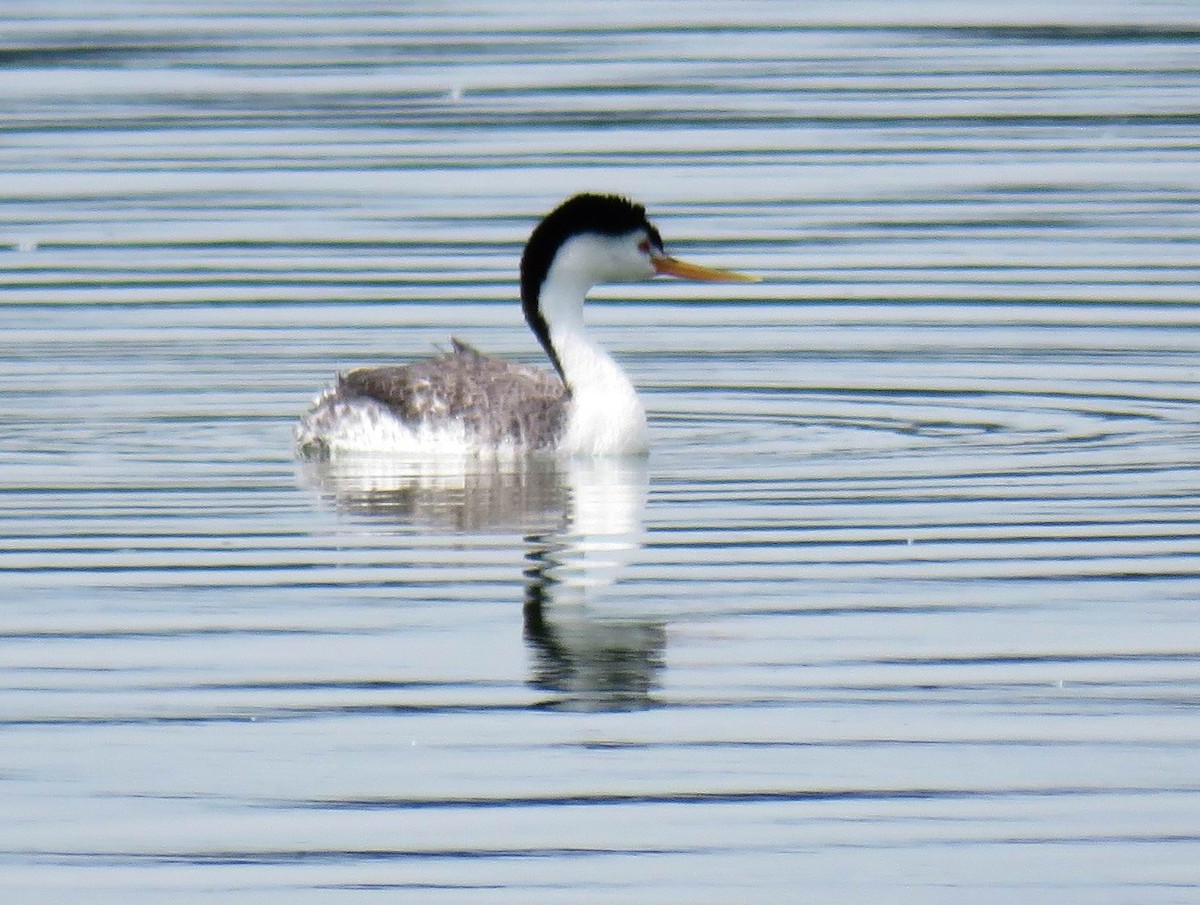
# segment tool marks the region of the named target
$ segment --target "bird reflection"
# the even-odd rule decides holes
[[[648,481],[645,460],[586,460],[528,459],[502,463],[461,460],[414,461],[367,456],[301,463],[301,479],[340,511],[394,523],[454,533],[513,531],[523,535],[525,545],[524,636],[532,655],[530,686],[553,694],[544,706],[582,710],[635,709],[652,706],[663,663],[666,630],[656,621],[605,616],[602,602],[642,550]]]
[[[644,512],[648,486],[644,460],[589,460],[565,464],[570,501],[563,529],[530,540],[524,610],[525,637],[535,652],[533,684],[561,695],[560,706],[588,709],[638,708],[650,705],[664,658],[665,631],[661,622],[597,618],[595,606],[615,584],[641,550],[644,542]]]

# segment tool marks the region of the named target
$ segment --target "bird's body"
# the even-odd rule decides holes
[[[509,362],[483,353],[456,339],[450,352],[407,365],[356,369],[340,375],[336,386],[322,394],[297,427],[297,445],[303,452],[325,454],[354,451],[412,454],[522,454],[544,452],[597,456],[637,454],[647,450],[646,415],[634,386],[615,360],[589,337],[583,321],[583,303],[588,291],[598,283],[648,279],[659,272],[706,280],[748,280],[743,275],[685,264],[663,254],[659,232],[646,220],[644,209],[615,196],[579,195],[565,202],[538,225],[527,244],[521,266],[522,303],[527,322],[554,365],[554,372]]]
[[[455,338],[452,351],[403,366],[361,368],[339,375],[337,386],[323,394],[301,423],[297,438],[302,449],[419,453],[423,451],[467,452],[476,447],[482,450],[554,450],[567,418],[568,395],[561,379],[548,370],[513,363],[485,354]]]

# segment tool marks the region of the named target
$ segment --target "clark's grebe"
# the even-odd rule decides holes
[[[516,364],[484,354],[455,338],[451,352],[403,366],[361,368],[339,375],[337,386],[323,393],[299,423],[296,433],[298,448],[308,454],[366,451],[414,454],[475,454],[555,451],[576,455],[625,455],[646,451],[646,415],[631,381],[611,356],[587,336],[582,309],[588,290],[600,283],[639,281],[661,274],[702,281],[749,282],[755,277],[682,262],[665,254],[659,231],[647,220],[644,207],[613,195],[581,194],[567,200],[538,223],[525,247],[520,266],[521,299],[526,320],[554,366],[554,372]]]

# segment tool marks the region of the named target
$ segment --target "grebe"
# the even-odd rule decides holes
[[[336,386],[320,395],[295,430],[298,448],[307,455],[357,451],[417,454],[488,454],[554,451],[574,455],[625,455],[645,452],[647,444],[646,416],[633,384],[612,357],[586,335],[582,309],[588,291],[597,284],[646,280],[660,273],[700,281],[753,282],[757,277],[682,262],[665,254],[659,231],[647,220],[644,207],[614,195],[580,194],[565,201],[535,226],[519,265],[524,317],[554,366],[554,372],[509,362],[484,354],[455,338],[450,352],[403,366],[359,368],[339,375]]]

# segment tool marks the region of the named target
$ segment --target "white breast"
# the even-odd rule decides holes
[[[643,454],[648,448],[647,425],[645,411],[634,386],[620,366],[602,349],[577,334],[573,336],[555,335],[555,346],[571,386],[571,399],[566,429],[559,450],[571,455],[605,456]]]

